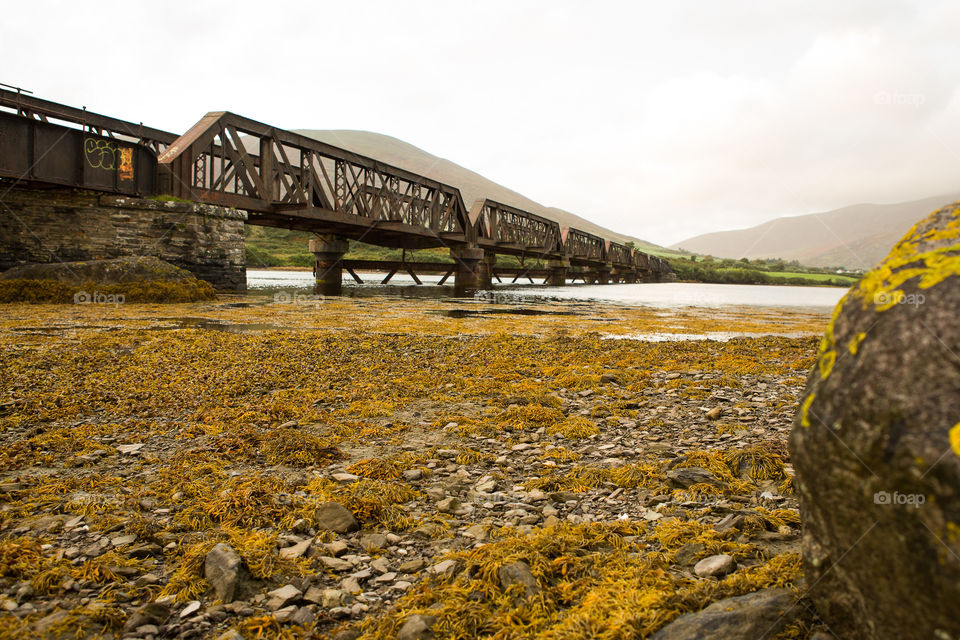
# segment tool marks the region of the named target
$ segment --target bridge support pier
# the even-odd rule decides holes
[[[597,280],[598,284],[609,284],[610,280],[611,268],[608,266],[602,266],[597,269]]]
[[[566,286],[567,273],[570,266],[569,260],[550,260],[547,265],[550,271],[547,281],[548,286]]]
[[[492,265],[495,260],[495,254],[486,254],[483,249],[471,247],[459,247],[450,249],[451,257],[455,260],[456,264],[454,287],[454,296],[459,297],[471,295],[477,291],[492,289]]]
[[[309,241],[309,251],[315,255],[315,293],[326,296],[339,296],[342,292],[342,273],[343,267],[342,262],[343,256],[349,249],[348,241],[334,235],[321,235]]]

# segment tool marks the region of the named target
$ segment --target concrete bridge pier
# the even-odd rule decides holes
[[[565,286],[566,284],[568,270],[570,266],[569,260],[550,260],[547,265],[550,272],[546,282],[550,286]]]
[[[454,296],[461,297],[483,290],[488,290],[492,288],[492,264],[495,259],[495,254],[488,254],[482,249],[474,247],[457,247],[450,250],[451,257],[455,260],[456,264],[454,287]]]
[[[309,251],[315,255],[315,293],[326,296],[339,296],[342,292],[342,264],[343,256],[349,249],[349,241],[334,235],[319,235],[309,241]]]

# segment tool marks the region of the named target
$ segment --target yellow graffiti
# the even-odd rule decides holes
[[[84,147],[85,157],[88,163],[91,167],[96,169],[115,170],[116,166],[117,145],[113,142],[92,138],[87,138],[84,142]]]
[[[134,180],[133,147],[119,147],[116,142],[95,138],[85,138],[84,143],[84,156],[90,168],[112,171],[118,171],[120,180]]]

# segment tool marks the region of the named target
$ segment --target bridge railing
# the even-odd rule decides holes
[[[497,252],[524,256],[529,255],[548,258],[560,258],[563,254],[560,225],[556,221],[488,199],[475,201],[470,213],[470,219],[475,228],[476,240],[479,245]]]
[[[132,142],[148,147],[157,154],[177,138],[177,134],[145,126],[141,123],[135,123],[50,101],[37,98],[27,93],[0,88],[0,110],[48,123],[75,128],[79,127],[82,131],[109,138],[114,138],[127,142]]]
[[[606,256],[607,260],[616,266],[623,266],[630,267],[633,263],[633,249],[623,244],[611,241],[607,241],[606,248]]]
[[[274,213],[299,209],[313,209],[337,216],[339,221],[348,224],[351,218],[363,219],[367,225],[373,222],[392,222],[422,229],[436,235],[453,235],[465,242],[472,231],[468,216],[459,189],[295,133],[276,128],[227,112],[209,114],[167,148],[159,157],[160,166],[165,169],[165,189],[175,196],[245,209],[253,212]]]
[[[572,260],[595,262],[606,262],[606,241],[601,237],[570,227],[566,227],[562,231],[564,250],[567,257]]]
[[[650,263],[651,257],[647,254],[643,252],[635,250],[633,254],[633,267],[638,270],[646,271],[650,269]]]

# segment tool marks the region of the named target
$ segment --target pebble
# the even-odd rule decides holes
[[[732,557],[726,554],[720,554],[701,559],[694,567],[694,573],[699,577],[721,577],[733,572],[736,568],[736,563]]]

